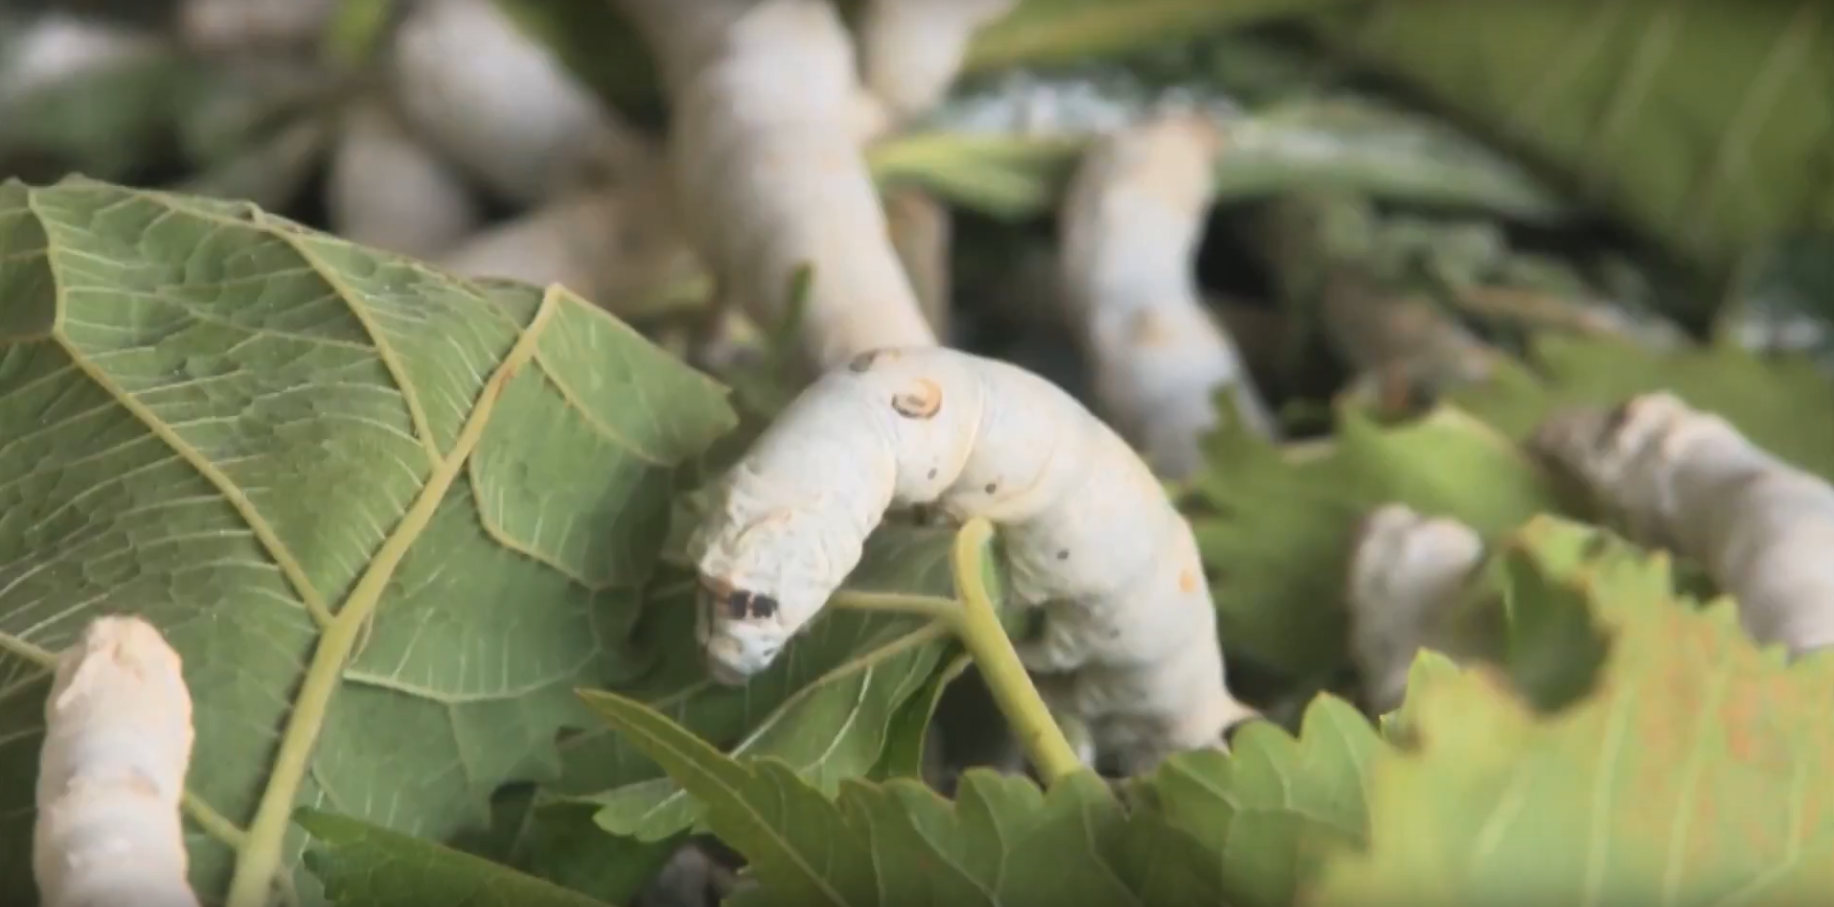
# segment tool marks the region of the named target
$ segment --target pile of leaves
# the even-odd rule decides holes
[[[1206,469],[1170,489],[1198,531],[1235,683],[1269,717],[1236,733],[1230,753],[1190,753],[1128,780],[1082,774],[1050,787],[988,765],[1004,731],[947,628],[918,616],[831,608],[769,671],[739,689],[709,681],[692,637],[695,576],[682,551],[703,488],[781,402],[772,360],[710,375],[681,361],[671,314],[618,317],[567,289],[461,276],[331,235],[312,196],[313,153],[270,167],[291,126],[320,122],[339,93],[284,86],[246,105],[196,57],[155,52],[86,80],[1,97],[0,190],[0,843],[0,902],[35,904],[28,846],[49,665],[90,618],[124,610],[152,620],[185,658],[198,735],[184,811],[193,885],[206,902],[366,905],[426,902],[583,905],[650,900],[688,841],[731,850],[745,866],[727,899],[748,904],[1049,903],[1266,905],[1807,902],[1834,881],[1834,792],[1818,773],[1834,692],[1823,656],[1788,662],[1742,635],[1735,608],[1685,562],[1627,541],[1523,451],[1530,430],[1561,407],[1668,389],[1790,462],[1834,480],[1834,391],[1823,362],[1825,159],[1834,117],[1821,98],[1834,32],[1812,2],[1768,6],[1612,4],[1098,2],[1034,0],[981,35],[950,106],[872,152],[878,179],[947,201],[957,227],[953,343],[1021,362],[1076,388],[1079,368],[1056,327],[1005,305],[1024,288],[1009,264],[1050,243],[1050,210],[1081,141],[1175,93],[1200,94],[1237,124],[1200,270],[1289,428],[1285,443],[1230,426],[1209,439]],[[1359,519],[1390,501],[1471,524],[1490,546],[1466,593],[1497,616],[1485,658],[1459,663],[1423,650],[1398,712],[1367,714],[1348,658],[1344,574]],[[633,39],[597,2],[503,2],[610,104],[658,104],[642,55],[592,53]],[[953,599],[950,529],[888,520],[843,591]],[[1432,352],[1368,355],[1342,319],[1406,302],[1471,332],[1482,367],[1473,372]],[[347,68],[388,19],[349,13],[338,41]],[[1037,95],[1060,99],[1056,129],[1016,129],[1014,107]],[[1739,76],[1698,88],[1704,58]]]

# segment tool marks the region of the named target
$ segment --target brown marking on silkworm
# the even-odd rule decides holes
[[[1604,444],[1620,432],[1628,422],[1638,407],[1641,398],[1634,397],[1614,407],[1607,412],[1602,423],[1600,435],[1597,441]]]
[[[928,420],[937,415],[943,403],[941,387],[935,381],[920,378],[916,381],[914,390],[896,394],[892,397],[891,404],[895,411],[908,418]]]
[[[997,492],[998,488],[998,483],[990,482],[984,486],[984,493],[991,495]]]
[[[1190,568],[1183,569],[1179,576],[1179,587],[1182,592],[1188,594],[1192,594],[1196,592],[1198,588],[1198,574]]]
[[[1060,561],[1065,561],[1069,558],[1070,554],[1069,549],[1061,549],[1056,552],[1056,558]]]
[[[141,771],[134,771],[129,773],[126,782],[126,786],[129,791],[140,796],[151,798],[160,796],[162,792],[158,784],[151,778]]]
[[[1179,339],[1158,311],[1145,311],[1140,313],[1131,322],[1130,339],[1135,346],[1150,348],[1169,346]]]
[[[726,580],[718,577],[702,576],[699,581],[704,588],[722,600],[728,597],[732,592],[734,588],[733,584]]]

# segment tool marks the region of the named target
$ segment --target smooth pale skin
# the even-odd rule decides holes
[[[1157,473],[1171,477],[1186,477],[1202,466],[1201,439],[1217,427],[1216,394],[1234,386],[1238,410],[1254,432],[1267,436],[1274,426],[1245,370],[1234,343],[1202,301],[1192,264],[1213,192],[1213,162],[1223,142],[1215,124],[1195,112],[1168,115],[1117,132],[1094,144],[1078,166],[1060,211],[1062,246],[1058,270],[1064,301],[1090,363],[1097,406],[1105,418],[1142,450]]]
[[[886,218],[861,149],[863,136],[874,128],[871,105],[863,103],[851,40],[832,3],[823,0],[617,0],[659,59],[672,106],[669,153],[677,206],[685,230],[723,287],[734,289],[754,322],[768,327],[785,324],[795,275],[806,264],[813,278],[802,314],[800,335],[805,359],[818,371],[843,363],[863,349],[937,343],[891,241]]]
[[[440,0],[416,4],[395,33],[389,61],[389,86],[402,117],[432,148],[476,177],[495,194],[517,205],[534,205],[555,195],[588,155],[623,127],[588,87],[572,76],[547,48],[517,27],[493,0]]]
[[[976,30],[1002,17],[1018,5],[1018,0],[871,0],[864,5],[859,24],[859,38],[865,86],[898,118],[908,118],[930,109],[943,98],[959,70]]]
[[[1117,434],[1054,384],[1016,366],[941,347],[904,347],[869,352],[823,375],[788,407],[725,478],[715,510],[690,541],[705,586],[699,634],[714,676],[737,684],[767,668],[794,635],[806,628],[860,559],[864,542],[890,506],[929,505],[958,520],[981,516],[1000,527],[1010,561],[1014,597],[1021,606],[1043,609],[1043,632],[1015,645],[1052,709],[1087,723],[1097,752],[1126,773],[1140,772],[1172,752],[1223,745],[1223,731],[1254,714],[1228,692],[1214,609],[1190,526],[1172,506],[1159,480]]]
[[[1670,393],[1638,395],[1614,411],[1584,408],[1558,414],[1543,424],[1532,441],[1536,449],[1583,481],[1593,496],[1620,517],[1629,534],[1643,542],[1669,549],[1705,565],[1716,584],[1738,601],[1741,623],[1750,636],[1762,644],[1782,644],[1796,657],[1834,643],[1834,488],[1820,478],[1788,464],[1753,444],[1721,417],[1693,409]]]
[[[385,99],[379,97],[356,100],[341,115],[338,139],[331,154],[326,202],[330,225],[335,233],[353,242],[420,258],[429,258],[449,248],[477,228],[485,217],[463,173],[435,154],[400,122]]]
[[[103,617],[91,622],[76,645],[60,656],[46,708],[47,731],[41,751],[33,848],[34,875],[43,907],[112,907],[129,904],[151,907],[198,907],[187,880],[188,862],[179,810],[194,737],[191,700],[183,679],[180,658],[154,627],[137,617]]]
[[[1474,529],[1448,517],[1428,518],[1400,504],[1387,504],[1372,512],[1362,523],[1350,562],[1346,596],[1350,622],[1349,652],[1362,680],[1367,707],[1381,715],[1401,706],[1409,671],[1420,648],[1435,647],[1437,631],[1457,601],[1466,579],[1484,557],[1484,543]]]

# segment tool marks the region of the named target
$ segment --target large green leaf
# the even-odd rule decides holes
[[[708,678],[692,637],[694,578],[672,568],[653,589],[637,639],[660,669],[639,683],[618,687],[619,692],[666,714],[702,738],[736,754],[777,757],[823,791],[832,791],[844,779],[868,776],[892,750],[909,745],[906,712],[915,703],[934,699],[937,673],[949,669],[948,656],[955,645],[947,627],[924,617],[830,607],[786,650],[773,667],[741,687],[724,687]],[[652,840],[683,832],[697,820],[700,808],[654,762],[617,735],[597,729],[574,737],[562,744],[568,773],[557,791],[601,805],[598,822],[611,832]],[[945,599],[953,594],[948,565],[950,529],[885,525],[869,541],[865,558],[838,595],[885,594]]]
[[[1473,126],[1522,151],[1580,192],[1692,260],[1712,269],[1728,270],[1746,248],[1834,217],[1834,184],[1826,179],[1834,148],[1834,17],[1822,0],[1757,3],[1676,3],[1665,0],[1543,0],[1533,3],[1475,4],[1441,0],[1376,0],[1320,21],[1320,30],[1381,70],[1422,90]]]
[[[1341,6],[1348,0],[1021,0],[1007,15],[982,27],[974,38],[962,66],[968,75],[1016,66],[1047,65],[1128,56],[1258,22]]]
[[[1334,860],[1317,892],[1301,902],[1314,905],[1623,904],[1803,904],[1819,902],[1834,881],[1834,782],[1823,768],[1834,737],[1834,684],[1829,659],[1816,657],[1787,667],[1775,651],[1760,651],[1740,630],[1729,601],[1702,608],[1673,594],[1667,562],[1661,556],[1586,558],[1599,534],[1588,527],[1542,519],[1522,530],[1506,555],[1522,573],[1540,573],[1546,581],[1517,591],[1518,608],[1583,606],[1605,627],[1612,641],[1593,694],[1552,715],[1536,712],[1490,670],[1415,672],[1405,708],[1409,745],[1384,752],[1371,768],[1369,849]]]
[[[234,885],[239,907],[260,903],[275,870],[290,885],[301,841],[287,821],[295,806],[320,806],[421,837],[438,838],[488,822],[488,795],[502,783],[558,775],[557,730],[587,725],[571,689],[605,684],[641,668],[627,641],[664,534],[675,469],[734,422],[721,391],[591,305],[561,290],[449,278],[412,261],[365,250],[240,204],[144,192],[74,178],[50,188],[0,185],[0,679],[0,840],[27,840],[48,665],[94,615],[127,611],[150,619],[183,655],[196,706],[197,743],[187,805],[194,885],[215,903]],[[33,903],[25,847],[0,851],[0,901]]]
[[[1282,449],[1230,423],[1208,443],[1208,467],[1186,491],[1183,505],[1190,515],[1217,598],[1223,640],[1230,650],[1299,679],[1327,675],[1344,665],[1348,632],[1342,595],[1345,569],[1361,517],[1378,505],[1397,501],[1431,514],[1455,517],[1489,534],[1513,528],[1535,513],[1559,507],[1548,479],[1510,440],[1452,407],[1442,407],[1415,421],[1386,429],[1347,406],[1341,412],[1336,439],[1326,444]]]
[[[1313,880],[1326,857],[1341,848],[1361,848],[1367,835],[1366,790],[1368,766],[1386,747],[1373,725],[1348,703],[1327,695],[1316,698],[1307,709],[1297,739],[1271,723],[1256,722],[1244,727],[1234,738],[1231,752],[1194,752],[1174,756],[1133,786],[1175,826],[1186,830],[1205,845],[1234,907],[1288,907],[1299,888]]]
[[[314,839],[304,858],[305,865],[324,884],[327,899],[338,907],[387,907],[417,903],[463,905],[467,907],[608,907],[603,903],[500,865],[426,840],[337,814],[302,809],[295,820]]]
[[[879,785],[849,780],[831,799],[776,759],[733,760],[640,703],[608,693],[588,693],[585,700],[616,730],[667,768],[670,775],[706,805],[708,822],[718,836],[745,855],[761,887],[736,896],[729,902],[738,905],[876,905],[888,903],[987,905],[1109,905],[1221,903],[1220,881],[1202,844],[1149,810],[1129,815],[1100,778],[1084,770],[1044,792],[1027,779],[974,768],[962,776],[953,804],[908,778]]]

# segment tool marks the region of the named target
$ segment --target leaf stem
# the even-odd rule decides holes
[[[986,548],[994,530],[985,518],[978,517],[968,520],[956,537],[951,554],[951,565],[961,607],[954,620],[956,630],[999,707],[1047,788],[1083,769],[1083,765],[1050,712],[1012,646],[983,580]]]
[[[845,590],[836,593],[829,602],[834,607],[858,611],[903,613],[946,621],[954,628],[961,606],[953,599],[902,593],[868,592],[853,590]]]
[[[298,793],[309,770],[317,742],[352,655],[399,564],[429,524],[484,433],[505,386],[533,356],[537,340],[558,305],[554,288],[550,288],[527,326],[479,392],[471,412],[444,461],[428,477],[415,500],[373,556],[331,624],[325,630],[310,661],[279,744],[269,776],[241,846],[225,900],[226,907],[264,907],[271,902]]]

